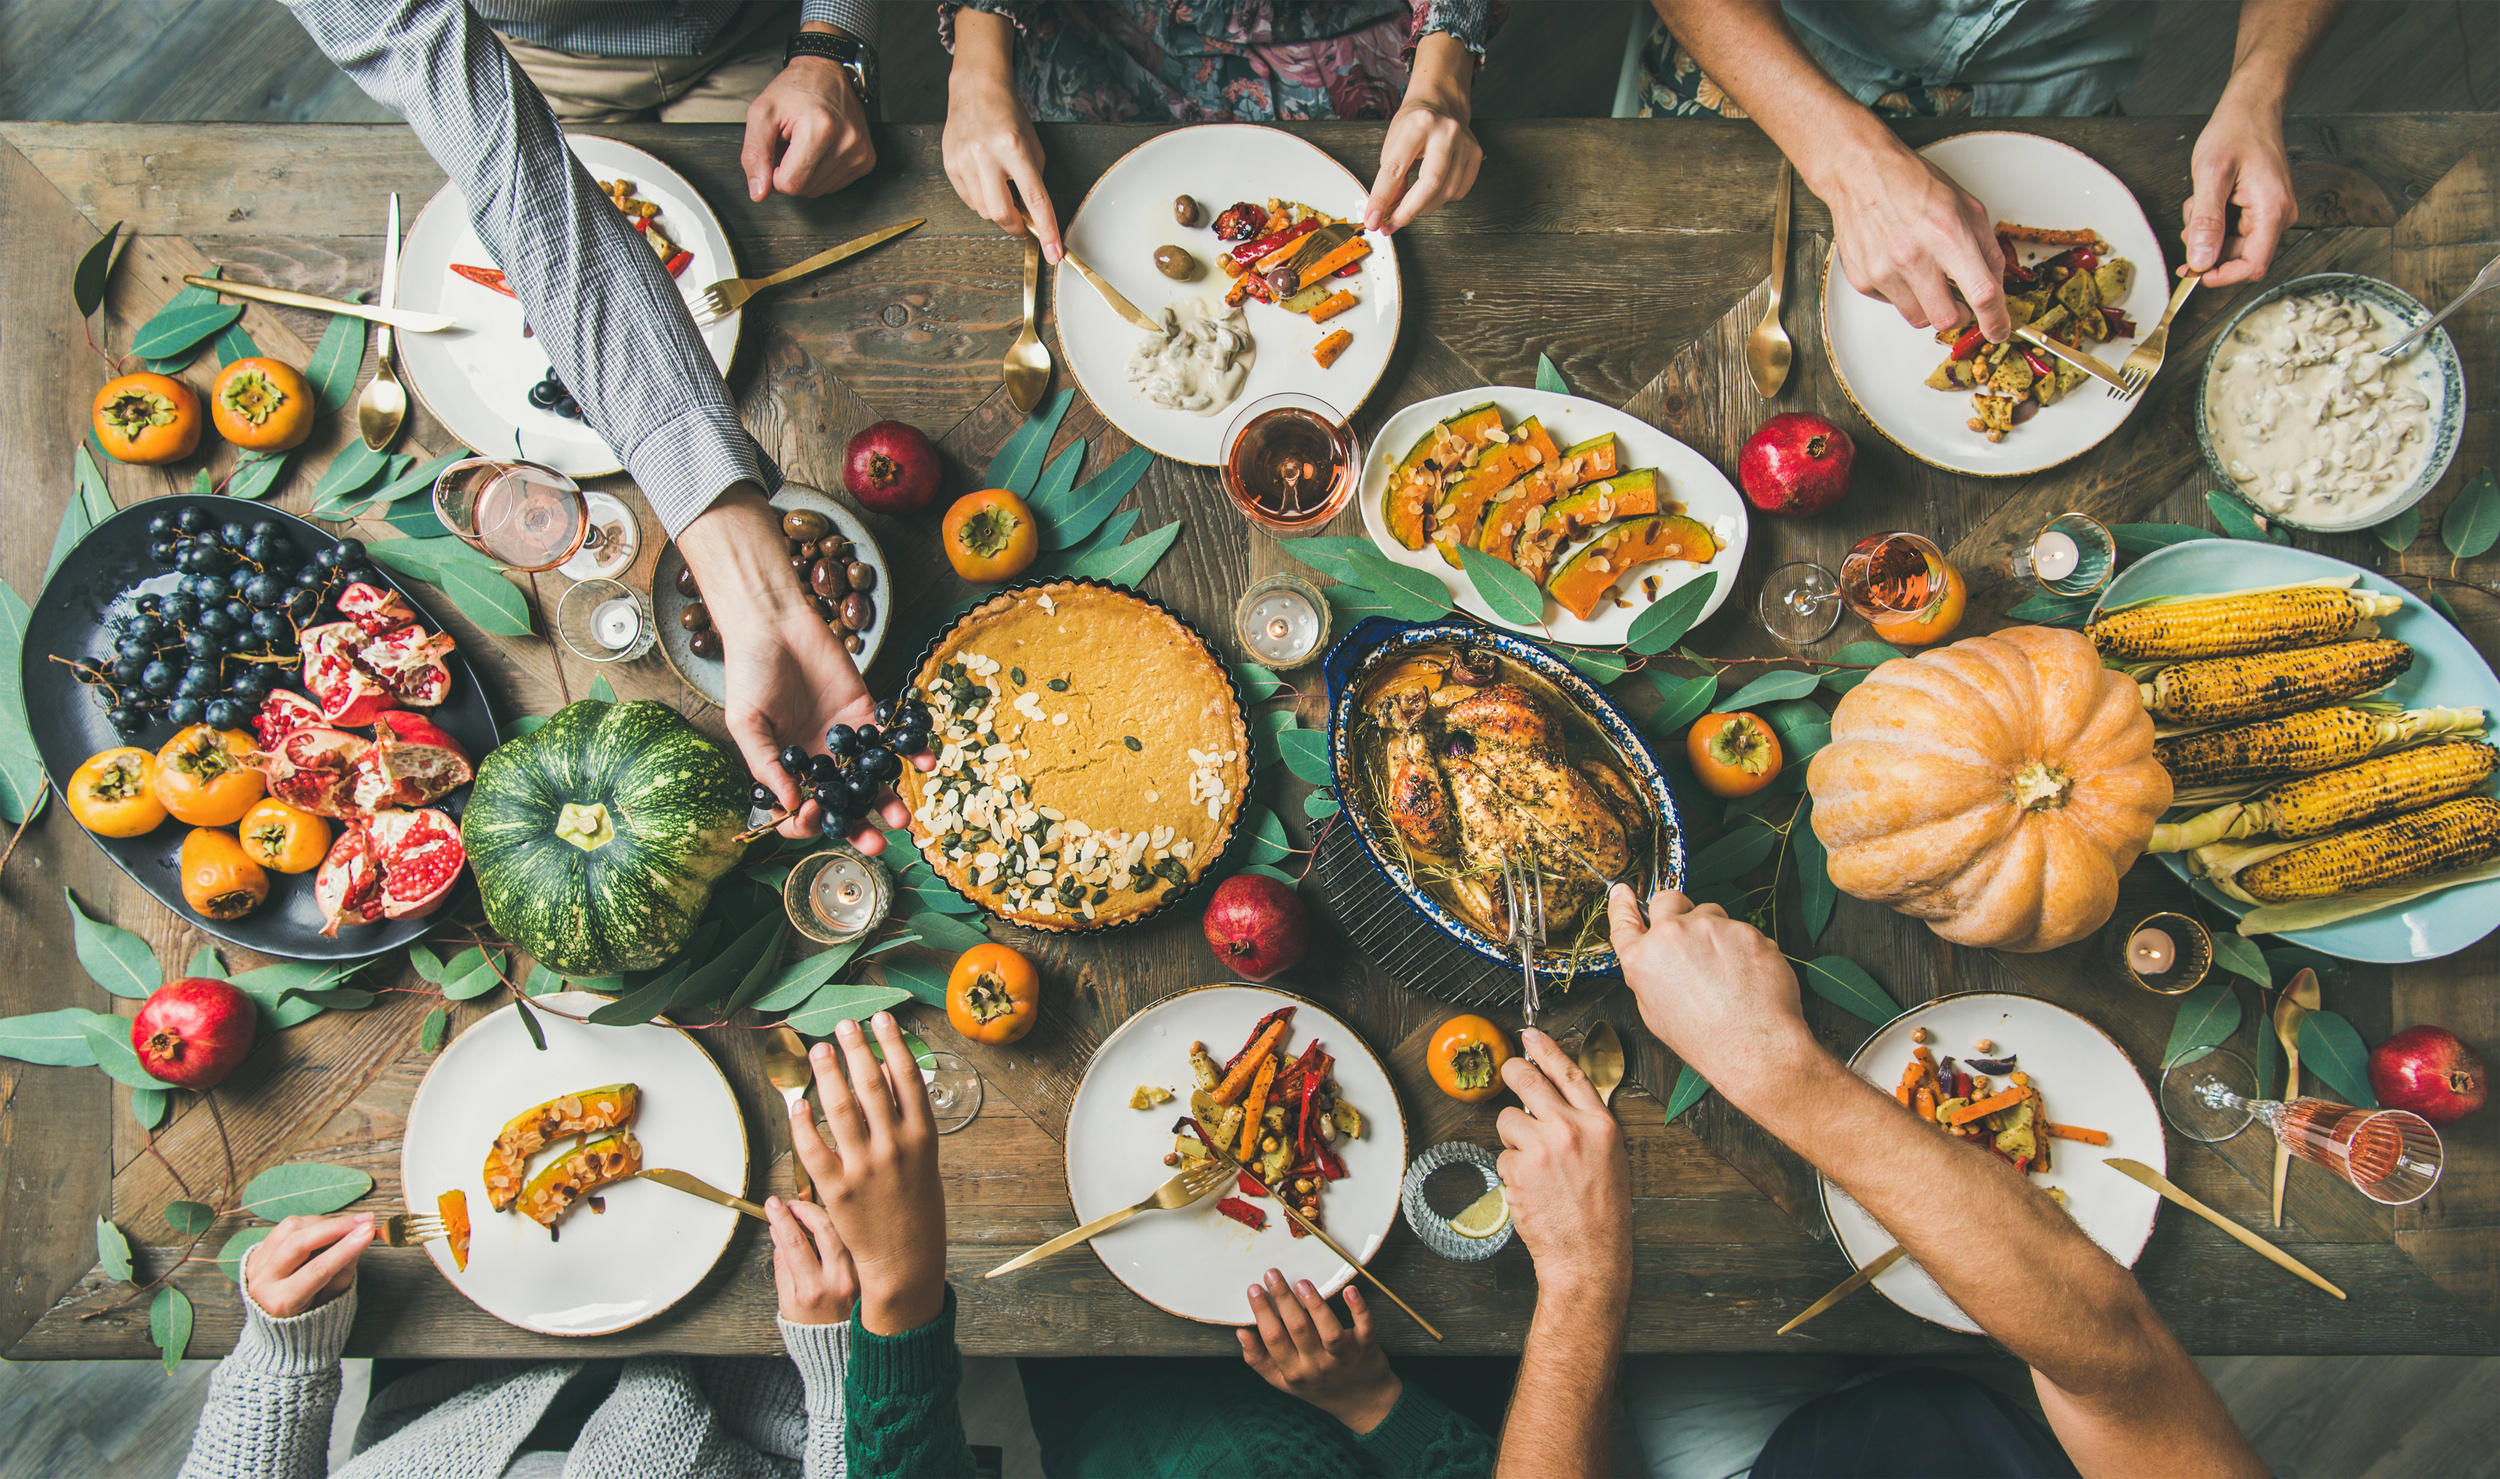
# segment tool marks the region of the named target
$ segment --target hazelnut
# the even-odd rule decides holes
[[[1162,1159],[1162,1163],[1168,1167],[1177,1166],[1180,1158],[1178,1152],[1167,1152]]]
[[[1930,1042],[1930,1034],[1925,1027],[1914,1027],[1910,1037],[1914,1044],[1924,1044]]]
[[[1259,1145],[1262,1151],[1272,1153],[1280,1149],[1281,1145],[1279,1138],[1273,1135],[1267,1135],[1260,1140]]]

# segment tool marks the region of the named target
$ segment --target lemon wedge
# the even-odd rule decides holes
[[[1497,1184],[1451,1221],[1451,1228],[1462,1236],[1472,1239],[1482,1239],[1496,1235],[1509,1225],[1510,1214],[1503,1188]]]

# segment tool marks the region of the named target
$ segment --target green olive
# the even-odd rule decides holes
[[[787,538],[802,542],[819,540],[833,529],[830,520],[822,513],[806,509],[794,509],[785,513],[782,520],[783,532]]]
[[[1194,256],[1182,248],[1174,245],[1165,245],[1157,248],[1153,255],[1153,262],[1158,271],[1168,278],[1178,281],[1188,281],[1200,276],[1202,269],[1201,264]]]

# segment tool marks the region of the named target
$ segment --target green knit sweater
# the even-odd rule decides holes
[[[1177,1366],[1169,1383],[1148,1378],[1085,1423],[1066,1452],[1053,1456],[1053,1473],[1064,1479],[1095,1477],[1293,1474],[1318,1479],[1446,1479],[1491,1474],[1496,1449],[1486,1433],[1410,1382],[1390,1415],[1370,1432],[1356,1436],[1324,1412],[1257,1382],[1221,1383],[1212,1391]],[[846,1453],[851,1479],[960,1479],[973,1473],[956,1398],[963,1365],[954,1339],[955,1299],[950,1286],[942,1313],[925,1327],[895,1336],[879,1336],[853,1324],[846,1381]]]

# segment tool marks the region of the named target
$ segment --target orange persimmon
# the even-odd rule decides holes
[[[211,415],[217,430],[224,439],[248,450],[270,452],[292,449],[308,437],[316,409],[315,395],[301,374],[288,364],[266,357],[248,357],[234,361],[219,372],[211,389]]]
[[[179,851],[178,868],[185,902],[195,911],[211,920],[230,921],[250,913],[266,899],[270,886],[267,873],[245,853],[234,834],[211,827],[196,827],[186,838]]]
[[[203,422],[198,398],[189,386],[169,376],[140,372],[110,380],[98,393],[92,406],[93,426],[99,444],[107,454],[124,463],[151,465],[176,461],[194,452],[201,438]]]
[[[1029,507],[1019,495],[1007,489],[988,489],[971,493],[956,501],[943,517],[942,535],[945,551],[958,576],[970,582],[995,582],[1009,580],[1030,566],[1039,553],[1038,523]]]
[[[953,967],[947,984],[946,1005],[950,1025],[967,1039],[984,1044],[1007,1044],[1023,1038],[1037,1022],[1040,991],[1039,976],[1031,962],[1017,951],[1002,944],[982,944],[963,952]]]
[[[155,756],[140,747],[117,747],[96,753],[76,768],[64,792],[74,820],[97,836],[125,838],[146,834],[164,821],[168,810],[154,795]]]
[[[1714,796],[1733,799],[1760,791],[1779,775],[1784,759],[1781,744],[1769,725],[1751,712],[1706,714],[1692,724],[1687,741],[1688,758],[1701,785]]]
[[[156,797],[174,818],[197,827],[224,826],[239,821],[265,791],[263,774],[243,760],[257,748],[252,736],[243,730],[216,730],[202,723],[179,730],[157,753],[153,786]]]
[[[1480,1015],[1468,1014],[1447,1019],[1434,1033],[1427,1051],[1427,1066],[1434,1083],[1448,1096],[1463,1102],[1481,1102],[1501,1092],[1500,1066],[1515,1055],[1501,1028]]]
[[[330,851],[331,837],[329,823],[318,815],[274,797],[266,797],[251,807],[238,824],[239,839],[246,854],[263,866],[291,876],[318,868]]]

